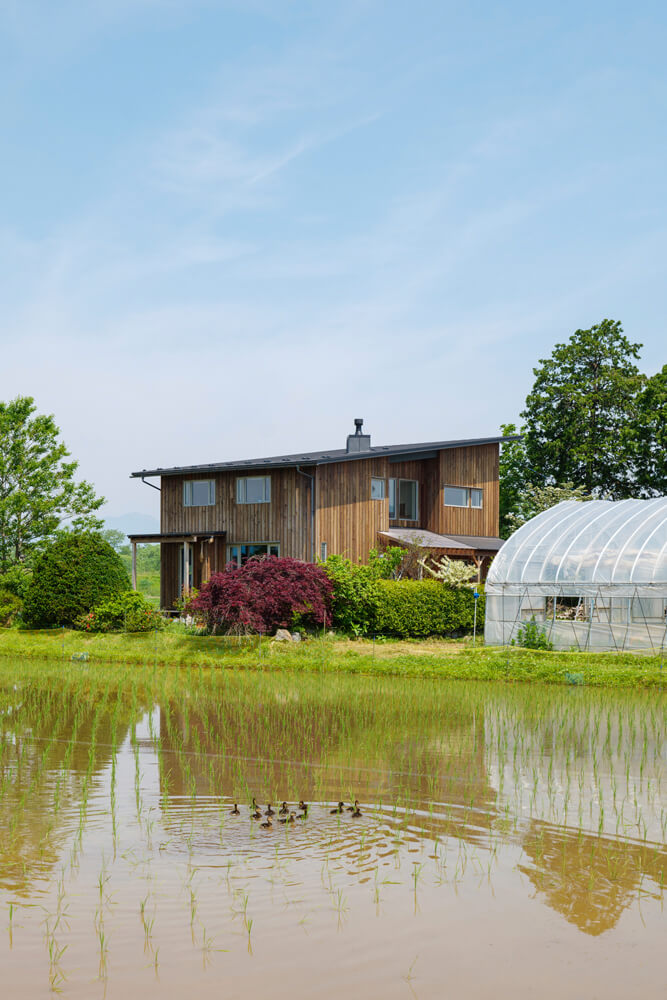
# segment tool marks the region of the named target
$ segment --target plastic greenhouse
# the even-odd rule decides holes
[[[507,644],[518,637],[519,630],[532,618],[541,625],[555,649],[628,650],[661,651],[667,643],[667,497],[646,500],[563,502],[525,523],[503,546],[491,565],[486,583],[485,641],[489,644]]]

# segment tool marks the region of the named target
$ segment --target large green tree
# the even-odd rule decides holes
[[[51,537],[61,528],[68,525],[78,529],[94,529],[102,527],[102,521],[94,515],[104,502],[104,498],[96,497],[92,484],[74,480],[78,462],[68,460],[69,452],[60,438],[60,432],[52,416],[37,414],[33,397],[18,397],[8,403],[0,402],[0,571],[5,572],[10,566],[28,561],[34,550]]]
[[[528,473],[525,445],[523,438],[523,427],[519,431],[514,423],[501,424],[501,433],[507,440],[501,445],[499,460],[499,529],[501,538],[508,538],[515,529],[510,519],[511,513],[517,510],[527,485]]]
[[[521,415],[525,422],[525,446],[529,481],[536,485],[558,485],[570,483],[583,487],[587,494],[604,495],[616,499],[636,495],[637,489],[633,469],[634,446],[631,430],[637,416],[638,396],[646,380],[635,364],[641,345],[632,343],[624,336],[620,323],[606,319],[587,330],[577,330],[567,343],[556,345],[550,358],[542,360],[534,370],[535,382]]]
[[[638,397],[636,418],[632,430],[632,437],[635,454],[636,478],[639,489],[644,496],[667,495],[667,364],[660,371],[648,379],[644,388]]]

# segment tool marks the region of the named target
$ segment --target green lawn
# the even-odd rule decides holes
[[[237,640],[186,635],[172,626],[160,633],[92,635],[61,629],[34,633],[12,629],[0,630],[0,656],[18,658],[63,659],[68,661],[85,653],[90,663],[155,664],[181,667],[204,666],[231,669],[238,667],[268,670],[315,671],[517,682],[537,681],[576,686],[581,684],[611,687],[667,688],[667,674],[661,657],[623,653],[572,653],[532,651],[519,648],[473,647],[470,640],[375,641],[327,637],[310,639],[299,644],[274,642],[269,639]]]

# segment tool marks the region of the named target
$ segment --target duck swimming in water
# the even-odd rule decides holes
[[[354,803],[355,804],[348,807],[347,806],[347,811],[351,813],[355,812],[359,809],[359,805],[358,800],[355,799]]]
[[[231,815],[240,815],[240,811],[236,802],[233,809],[229,811]]]
[[[261,819],[261,813],[258,807],[256,807],[254,811],[250,813],[250,818],[254,819],[256,820]]]
[[[351,818],[357,818],[362,816],[362,814],[357,802],[355,799],[355,803],[356,807],[355,809],[351,814]]]
[[[301,807],[304,811],[296,817],[298,818],[296,819],[303,820],[307,819],[308,815],[308,806],[305,802]]]
[[[268,803],[267,808],[265,815],[268,817],[275,815],[275,811],[272,808],[271,803]]]
[[[264,822],[260,824],[261,828],[266,829],[272,829],[272,821],[270,815],[267,820]]]
[[[288,814],[289,810],[286,802],[284,800],[278,813],[282,816]]]
[[[330,814],[340,814],[343,812],[344,808],[344,802],[340,801],[337,807],[331,810],[330,809]]]
[[[295,814],[294,812],[290,812],[289,816],[284,818],[279,819],[280,824],[281,823],[291,823],[295,822]]]
[[[308,804],[302,800],[300,800],[298,804],[298,808],[306,812],[308,808]]]

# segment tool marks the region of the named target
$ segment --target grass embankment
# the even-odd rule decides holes
[[[18,658],[59,659],[70,660],[86,653],[90,663],[152,664],[185,667],[196,666],[272,670],[313,671],[477,680],[492,680],[635,688],[667,688],[667,675],[662,656],[625,653],[581,653],[532,651],[519,648],[473,647],[470,641],[438,639],[416,641],[350,640],[339,637],[314,638],[299,644],[274,642],[269,639],[247,642],[225,638],[192,636],[168,629],[162,632],[137,634],[88,634],[65,630],[31,632],[9,629],[0,631],[0,655]]]

